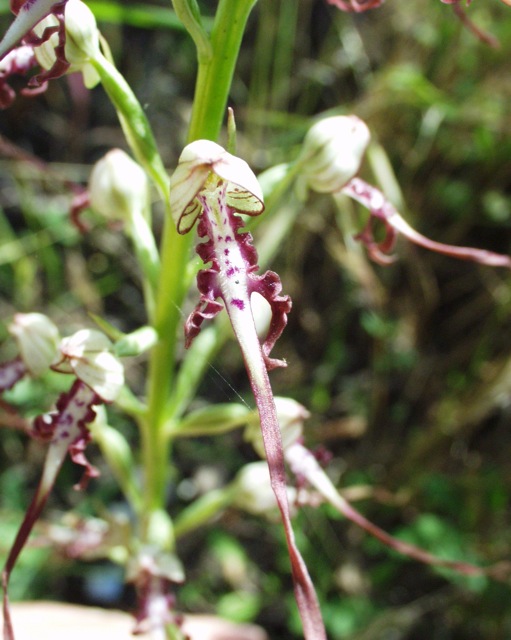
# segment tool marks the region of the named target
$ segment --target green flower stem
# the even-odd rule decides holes
[[[204,138],[216,141],[225,115],[229,90],[231,86],[233,75],[247,21],[251,11],[257,0],[220,0],[210,37],[212,53],[211,57],[199,61],[199,65],[194,104],[188,140],[190,142],[197,139]]]
[[[109,425],[105,421],[106,417],[103,412],[98,413],[103,419],[99,418],[88,426],[95,441],[99,447],[122,491],[132,507],[135,513],[140,513],[142,502],[142,498],[133,474],[134,462],[129,444],[121,433]]]
[[[211,60],[212,55],[212,48],[207,34],[203,26],[199,10],[195,0],[171,0],[176,14],[186,29],[196,45],[198,62]]]
[[[174,533],[176,538],[181,537],[193,530],[197,529],[213,519],[223,510],[232,504],[239,490],[236,484],[234,483],[223,488],[208,492],[196,500],[192,503],[178,515],[174,522]]]
[[[171,216],[167,215],[165,220],[161,248],[161,275],[156,299],[155,324],[160,340],[152,351],[149,366],[148,401],[148,422],[150,434],[144,455],[144,467],[146,471],[146,494],[147,506],[150,510],[160,508],[164,505],[168,474],[168,461],[169,443],[165,433],[165,424],[171,388],[175,372],[177,337],[178,328],[182,323],[181,308],[187,289],[185,276],[194,235],[178,236]],[[189,141],[204,138],[216,140],[221,129],[234,70],[247,20],[256,0],[220,0],[211,35],[211,56],[199,54],[199,67],[191,122],[188,137]]]
[[[168,176],[162,161],[150,126],[143,109],[130,87],[122,75],[111,62],[100,53],[91,62],[98,74],[105,90],[116,110],[126,138],[137,160],[145,169],[156,185],[165,203],[168,201]]]
[[[143,276],[143,281],[144,297],[147,316],[151,322],[154,315],[154,297],[160,273],[160,263],[158,250],[150,224],[146,216],[142,213],[137,212],[133,214],[131,219],[127,225],[126,230],[132,241]]]

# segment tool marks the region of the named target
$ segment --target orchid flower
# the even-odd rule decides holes
[[[10,76],[17,74],[25,75],[40,66],[42,70],[30,78],[27,88],[22,90],[22,95],[36,95],[46,90],[48,81],[59,77],[69,72],[82,71],[86,87],[91,88],[99,82],[99,77],[89,62],[99,53],[99,35],[94,16],[88,7],[80,0],[62,0],[55,2],[44,0],[27,0],[24,4],[16,0],[11,0],[11,7],[16,17],[0,43],[0,108],[6,108],[14,101],[15,93],[8,83]]]
[[[381,191],[358,178],[353,178],[341,191],[369,209],[371,216],[365,228],[357,237],[361,241],[365,244],[372,259],[383,265],[388,264],[394,260],[394,256],[389,256],[387,252],[394,246],[397,235],[401,234],[413,243],[433,251],[459,259],[471,261],[490,266],[511,268],[511,260],[509,256],[475,248],[459,247],[438,242],[429,239],[412,228],[385,197]],[[375,220],[382,220],[386,229],[386,236],[383,241],[378,243],[374,240],[372,225]]]
[[[323,640],[326,636],[316,594],[306,567],[295,542],[287,497],[282,442],[275,404],[267,370],[286,365],[284,361],[270,358],[271,350],[286,324],[291,305],[290,296],[281,296],[281,283],[278,275],[270,271],[257,276],[257,254],[250,233],[240,231],[245,223],[239,214],[260,215],[264,208],[262,193],[256,178],[247,163],[225,151],[221,146],[206,140],[199,140],[188,145],[183,151],[170,183],[171,210],[179,233],[189,232],[198,219],[198,236],[207,240],[198,244],[197,253],[210,267],[199,272],[197,279],[200,301],[185,323],[185,343],[188,347],[199,332],[203,321],[214,317],[223,308],[218,298],[222,299],[241,350],[260,417],[260,423],[272,485],[284,526],[292,568],[296,598],[302,619],[305,637],[310,640]],[[259,340],[252,312],[251,295],[257,292],[270,304],[272,315],[267,335],[262,345]]]
[[[298,161],[302,168],[300,179],[297,189],[302,198],[308,189],[323,193],[330,193],[335,197],[344,194],[364,205],[369,211],[371,216],[365,228],[357,235],[357,239],[365,244],[372,259],[383,265],[391,263],[395,258],[388,253],[393,249],[397,237],[400,233],[413,243],[433,251],[453,257],[490,266],[511,268],[511,257],[480,249],[467,247],[459,247],[430,240],[411,227],[380,190],[355,176],[358,172],[370,139],[369,130],[361,120],[354,116],[335,116],[321,120],[310,128],[305,138],[301,154]],[[387,234],[381,242],[375,241],[373,233],[373,225],[376,220],[383,221]]]
[[[36,94],[44,91],[48,80],[59,77],[67,71],[69,64],[64,55],[65,42],[66,38],[64,24],[64,11],[67,0],[28,0],[24,3],[19,0],[11,0],[11,9],[16,17],[0,42],[0,107],[4,108],[10,105],[14,99],[14,92],[7,83],[9,76],[16,73],[25,74],[38,65],[34,49],[50,39],[53,34],[57,34],[56,58],[52,67],[30,79],[28,87],[23,93],[28,94]],[[54,17],[55,21],[39,35],[33,29],[48,16]],[[16,47],[21,40],[21,46]]]
[[[95,330],[82,330],[60,342],[58,349],[52,349],[57,330],[51,322],[39,314],[18,314],[11,330],[17,338],[20,348],[20,359],[29,374],[40,373],[49,366],[56,371],[73,374],[75,379],[70,389],[59,396],[53,411],[39,416],[33,420],[30,435],[49,444],[40,482],[6,560],[2,574],[2,584],[4,592],[3,614],[4,618],[4,640],[14,640],[14,634],[9,610],[8,587],[9,578],[16,561],[45,505],[68,452],[73,462],[85,468],[84,476],[76,488],[83,489],[90,478],[97,476],[99,472],[86,459],[84,452],[91,437],[87,425],[95,419],[94,406],[114,401],[124,382],[122,364],[110,353],[111,343],[103,334]]]
[[[451,569],[466,576],[489,575],[497,579],[505,579],[505,572],[500,564],[484,568],[460,561],[453,561],[438,557],[414,545],[403,541],[391,535],[365,517],[337,490],[318,460],[318,456],[306,448],[303,443],[303,430],[304,420],[311,414],[300,404],[291,398],[275,398],[281,428],[285,459],[295,478],[297,489],[288,486],[289,495],[296,495],[296,503],[300,505],[307,504],[316,508],[323,500],[346,518],[390,548],[403,555],[429,565]],[[251,513],[268,513],[273,506],[265,488],[267,482],[259,463],[251,463],[241,471],[235,481],[240,495],[236,497],[236,505]],[[249,422],[245,430],[245,439],[249,441],[260,456],[264,458],[264,451],[259,431],[254,423]],[[311,494],[306,487],[312,487],[321,499]],[[258,491],[262,494],[259,498]]]
[[[0,42],[0,108],[8,107],[14,98],[14,92],[7,84],[10,74],[20,71],[27,73],[37,62],[45,71],[30,79],[28,91],[44,91],[47,80],[58,77],[68,72],[81,71],[85,86],[89,89],[101,83],[116,110],[127,141],[136,158],[152,179],[166,201],[168,197],[168,178],[145,112],[128,84],[113,64],[105,39],[101,40],[94,14],[82,0],[62,0],[55,2],[48,0],[27,0],[24,5],[18,0],[10,0],[20,12]],[[33,56],[25,47],[18,52],[15,48],[20,39],[23,46],[32,48]],[[2,58],[8,55],[8,59],[4,64]]]

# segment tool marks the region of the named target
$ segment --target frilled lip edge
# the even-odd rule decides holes
[[[258,293],[267,301],[271,309],[271,319],[266,336],[261,347],[266,365],[269,370],[286,365],[285,361],[277,359],[270,358],[271,351],[287,325],[287,314],[291,311],[292,303],[289,295],[281,295],[282,287],[279,275],[272,271],[266,271],[263,275],[258,275],[257,252],[252,243],[252,235],[248,232],[240,233],[240,229],[244,226],[243,220],[229,209],[234,236],[245,262],[248,294]],[[197,277],[197,284],[200,295],[199,302],[185,323],[185,343],[188,348],[198,333],[204,320],[212,319],[222,310],[223,306],[217,299],[223,297],[216,278],[220,275],[220,266],[208,225],[202,215],[198,227],[198,234],[200,238],[207,237],[207,241],[198,244],[196,250],[204,263],[211,263],[211,267],[200,271]],[[228,302],[224,301],[228,311]]]

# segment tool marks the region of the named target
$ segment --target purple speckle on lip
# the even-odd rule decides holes
[[[240,310],[244,310],[245,306],[245,304],[243,300],[234,298],[231,301],[232,304]]]
[[[232,267],[230,267],[226,272],[226,276],[229,277],[233,276],[235,272],[235,269]]]
[[[228,234],[225,238],[225,242],[232,242],[232,237],[229,235]]]
[[[229,249],[225,248],[227,249],[224,249],[224,255],[227,255],[225,256],[229,255],[230,252]]]

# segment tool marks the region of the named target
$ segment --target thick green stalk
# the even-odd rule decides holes
[[[210,38],[212,50],[212,57],[199,62],[199,66],[194,103],[188,141],[205,138],[216,141],[225,115],[228,96],[243,36],[248,18],[256,0],[220,0]]]
[[[168,445],[164,433],[166,409],[175,372],[178,328],[182,325],[181,307],[187,290],[185,273],[193,240],[193,233],[183,237],[177,234],[173,220],[167,215],[164,226],[161,250],[161,274],[156,303],[155,324],[160,340],[152,352],[149,366],[148,411],[148,424],[152,434],[151,445],[145,467],[149,474],[146,490],[149,509],[155,509],[163,507],[168,474]],[[188,141],[204,138],[217,140],[224,117],[230,88],[240,46],[248,17],[256,0],[220,0],[211,35],[211,55],[199,55],[199,67]],[[152,469],[148,468],[150,456],[152,460]],[[181,1],[174,0],[174,6]]]

